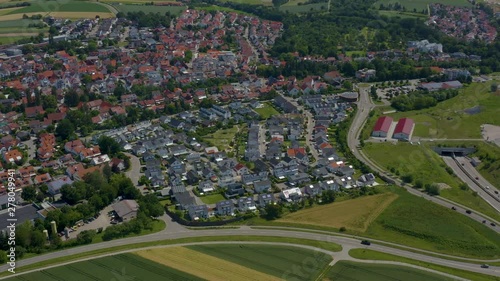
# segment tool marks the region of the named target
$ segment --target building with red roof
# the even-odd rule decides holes
[[[387,116],[381,116],[377,121],[373,129],[372,134],[373,137],[387,137],[387,135],[392,124],[393,120],[391,117]]]
[[[394,131],[393,137],[394,139],[405,140],[410,140],[414,129],[414,125],[415,125],[413,120],[409,118],[403,118],[398,121],[398,122]]]

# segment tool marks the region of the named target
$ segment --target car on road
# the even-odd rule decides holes
[[[476,180],[479,180],[479,177],[475,177]]]
[[[368,240],[363,240],[362,239],[361,244],[366,245],[371,245],[371,242]]]
[[[456,209],[453,205],[451,208],[452,210],[456,210]]]
[[[496,224],[492,222],[492,223],[489,224],[494,227],[496,226]]]
[[[486,220],[483,220],[482,223],[486,223]]]
[[[496,189],[494,192],[495,194],[499,194],[499,193]]]
[[[471,214],[472,213],[471,210],[466,210],[467,215],[468,214]]]
[[[482,263],[481,268],[489,268],[489,265],[487,264],[483,264]]]
[[[488,186],[486,186],[486,189],[490,189],[490,187]]]

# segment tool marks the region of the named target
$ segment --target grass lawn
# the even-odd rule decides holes
[[[278,220],[278,222],[291,222],[338,228],[345,227],[349,230],[364,232],[368,227],[370,223],[376,219],[378,215],[398,197],[396,194],[388,192],[385,193],[348,200],[301,210],[293,213],[288,214],[283,218]]]
[[[13,44],[19,40],[26,38],[31,37],[31,35],[27,36],[0,36],[0,45],[11,44]]]
[[[335,264],[325,276],[328,280],[343,281],[363,281],[367,280],[374,281],[399,280],[412,281],[418,281],[422,280],[431,281],[436,281],[453,280],[453,279],[434,273],[403,266],[379,264],[369,264],[347,261],[340,261]]]
[[[379,10],[379,14],[382,15],[390,17],[399,17],[404,19],[406,18],[410,18],[415,19],[413,18],[421,19],[425,19],[428,17],[427,14],[417,13],[408,12],[394,11],[383,10]]]
[[[65,1],[61,2],[53,1],[32,1],[30,6],[24,7],[20,9],[13,10],[10,14],[38,13],[61,12],[110,12],[106,7],[98,4],[89,2],[81,1]]]
[[[69,275],[71,280],[173,280],[205,280],[173,268],[168,267],[133,254],[121,254],[118,255],[80,262],[68,265],[52,268],[45,270],[7,279],[8,281],[55,280],[68,280]]]
[[[29,24],[35,23],[39,23],[42,21],[38,20],[25,19],[22,19],[18,20],[12,20],[0,21],[0,29],[15,28],[28,28]],[[13,31],[9,31],[9,33],[11,32]]]
[[[463,270],[434,264],[421,261],[398,256],[384,253],[367,249],[353,249],[349,251],[349,255],[357,259],[376,260],[393,261],[406,263],[415,265],[439,271],[457,276],[471,280],[480,281],[484,281],[497,280],[499,279],[489,275],[472,272]]]
[[[331,262],[332,258],[326,254],[306,249],[300,248],[280,246],[260,245],[228,245],[221,244],[219,245],[209,245],[189,246],[187,248],[221,259],[279,278],[297,280],[316,280],[320,272]],[[292,270],[296,267],[302,268],[307,260],[307,270]]]
[[[39,268],[71,261],[75,261],[91,257],[95,257],[109,253],[133,249],[162,245],[170,245],[182,243],[188,243],[208,241],[249,241],[272,242],[288,243],[312,246],[330,251],[338,252],[342,250],[341,246],[337,244],[329,242],[324,242],[313,240],[294,238],[290,238],[266,236],[207,236],[205,237],[194,237],[148,242],[124,245],[91,251],[79,254],[70,255],[59,258],[45,260],[41,262],[21,267],[16,267],[16,272],[22,272]],[[6,271],[0,273],[0,277],[10,276],[10,272]]]
[[[152,229],[150,230],[143,229],[139,234],[132,233],[122,238],[125,238],[139,236],[155,233],[164,230],[166,227],[166,223],[162,220],[156,220],[152,222]],[[93,238],[93,239],[92,243],[96,243],[103,242],[102,238],[103,234],[103,232],[98,234]]]
[[[400,196],[392,204],[388,206],[368,228],[364,235],[413,247],[457,256],[486,259],[500,258],[500,235],[485,226],[462,215],[458,214],[454,211],[428,201],[420,197],[415,196],[399,188],[392,189]]]
[[[289,0],[288,2],[281,6],[292,6],[300,4],[303,4],[307,2],[307,0]]]
[[[200,199],[206,204],[214,204],[221,201],[225,200],[225,198],[222,194],[218,193],[214,194],[213,194],[202,196],[200,196]]]
[[[431,3],[440,3],[445,5],[458,6],[469,7],[473,6],[466,0],[409,0],[378,0],[374,5],[377,9],[382,4],[387,7],[390,4],[394,5],[395,3],[399,3],[403,6],[409,11],[413,11],[415,8],[419,12],[425,9],[427,9],[427,5]]]
[[[174,15],[178,15],[185,10],[186,10],[186,7],[182,6],[181,7],[177,6],[163,6],[141,5],[113,5],[113,7],[117,9],[120,12],[125,12],[123,13],[132,12],[136,12],[141,11],[145,13],[157,13],[164,14],[167,12],[169,12]]]
[[[251,14],[242,11],[233,9],[231,8],[214,5],[210,5],[212,6],[207,6],[195,7],[196,10],[213,11],[230,12],[234,12],[240,14],[249,15]]]
[[[498,95],[490,93],[490,88],[493,80],[485,83],[474,83],[461,90],[460,94],[453,98],[442,102],[434,107],[418,111],[399,112],[392,114],[388,114],[395,120],[406,117],[414,119],[416,126],[414,136],[427,138],[446,139],[454,139],[481,138],[481,130],[480,126],[483,124],[500,124],[500,99]],[[480,112],[476,114],[469,114],[463,111],[477,106],[480,106]]]
[[[222,0],[222,2],[229,2],[241,4],[259,5],[262,5],[267,3],[261,0]]]
[[[387,143],[366,143],[362,151],[382,168],[396,175],[402,176],[409,174],[413,175],[413,181],[420,179],[424,184],[429,183],[444,183],[452,188],[442,189],[440,195],[446,198],[478,211],[496,219],[500,219],[500,214],[487,203],[479,197],[473,195],[472,191],[464,191],[459,188],[460,179],[454,175],[450,175],[446,170],[446,165],[442,159],[431,149],[431,143],[420,145],[412,145],[405,142],[401,142],[397,144]]]
[[[279,112],[275,109],[270,104],[266,103],[262,105],[264,106],[263,107],[254,109],[263,119],[267,119],[274,115],[279,115]]]
[[[232,128],[227,129],[219,130],[214,133],[203,136],[203,140],[207,142],[211,145],[216,146],[220,151],[224,151],[228,152],[232,150],[231,149],[230,143],[235,140],[235,136],[238,131],[238,127],[237,126],[233,126]]]
[[[327,11],[328,3],[324,2],[326,3],[319,3],[300,5],[283,5],[279,7],[280,12],[297,13],[302,13]]]

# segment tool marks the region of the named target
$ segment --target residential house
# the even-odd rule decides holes
[[[270,204],[275,204],[276,202],[276,200],[273,194],[265,193],[267,194],[259,194],[258,197],[258,206],[261,208],[266,208],[264,207]]]
[[[301,188],[295,187],[293,188],[282,190],[282,191],[280,195],[282,199],[286,202],[296,202],[301,200],[303,195],[300,189]]]
[[[257,181],[253,183],[254,188],[255,192],[260,193],[269,192],[270,188],[271,190],[272,185],[270,180],[260,180],[262,181]]]
[[[209,217],[209,210],[207,205],[190,205],[188,208],[188,213],[190,218],[195,221],[197,220],[204,219],[208,219]]]
[[[225,197],[228,198],[234,198],[239,196],[243,196],[245,192],[244,188],[243,188],[242,184],[234,183],[228,185],[225,193]]]
[[[207,193],[212,192],[216,189],[215,188],[214,184],[210,181],[203,181],[198,184],[198,190],[201,192],[199,193]]]
[[[225,201],[220,201],[216,203],[216,211],[217,215],[222,216],[234,216],[235,214],[235,207],[232,200],[223,200]]]
[[[255,202],[252,197],[242,197],[238,199],[238,208],[240,212],[254,211],[257,209],[256,206]]]

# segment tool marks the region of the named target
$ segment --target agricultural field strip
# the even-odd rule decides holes
[[[328,205],[325,205],[296,212],[288,215],[283,218],[278,220],[278,222],[290,222],[323,226],[329,226],[338,228],[343,227],[359,231],[366,231],[368,225],[378,217],[383,211],[387,207],[399,196],[393,193],[384,193],[382,194],[360,198]],[[356,201],[356,205],[350,206],[355,208],[346,209],[344,205],[353,205],[354,201]],[[360,225],[354,224],[349,224],[350,221],[360,222]],[[334,217],[333,217],[329,215],[333,213],[339,215]]]
[[[110,243],[101,243],[70,249],[63,251],[55,252],[19,261],[18,266],[22,267],[23,265],[34,264],[44,261],[70,255],[74,255],[95,250],[143,242],[164,240],[170,236],[171,239],[180,238],[233,235],[254,236],[262,236],[293,237],[323,241],[340,243],[343,245],[350,245],[355,248],[360,246],[359,241],[355,239],[322,234],[312,235],[306,232],[270,230],[272,231],[261,230],[241,229],[229,229],[227,230],[211,230],[185,231],[169,235],[162,233],[153,234],[141,237],[137,237],[117,240]],[[478,268],[477,264],[473,264],[448,260],[434,257],[391,248],[386,246],[372,245],[371,247],[376,250],[414,259],[422,260],[428,262],[456,268],[460,268],[474,272],[484,272],[484,270]],[[126,253],[136,251],[139,249],[131,249],[102,255],[98,254],[91,257],[65,263],[63,264],[69,264],[80,261],[92,259],[98,257],[114,255],[120,253]],[[184,243],[169,246],[184,246],[202,244],[232,243],[225,240],[225,242],[214,242]],[[487,262],[493,262],[500,261],[500,259],[490,260]],[[58,265],[48,266],[43,268],[57,267]],[[238,244],[247,243],[249,242],[232,242]],[[474,261],[484,262],[484,260],[477,259]],[[27,271],[28,272],[39,271],[40,269]],[[154,248],[156,247],[146,247],[142,249]],[[280,245],[280,243],[272,243],[270,244]],[[259,243],[256,244],[265,244],[265,242]],[[0,270],[6,267],[5,264]],[[433,254],[437,253],[428,251]],[[286,243],[282,245],[290,245]],[[413,249],[418,251],[420,249]],[[396,246],[401,247],[401,245]]]
[[[428,280],[434,281],[453,280],[469,280],[449,274],[421,267],[398,263],[387,263],[385,264],[368,262],[363,264],[363,260],[355,260],[355,262],[351,261],[343,261],[336,263],[326,275],[333,280],[357,280],[367,280],[368,277],[371,280],[403,280],[407,281]]]
[[[281,279],[240,265],[186,248],[180,247],[174,247],[166,251],[163,249],[155,249],[139,251],[139,252],[134,253],[142,257],[156,262],[208,280],[212,280],[216,281],[225,279],[230,280],[259,280],[266,281],[281,280]]]

